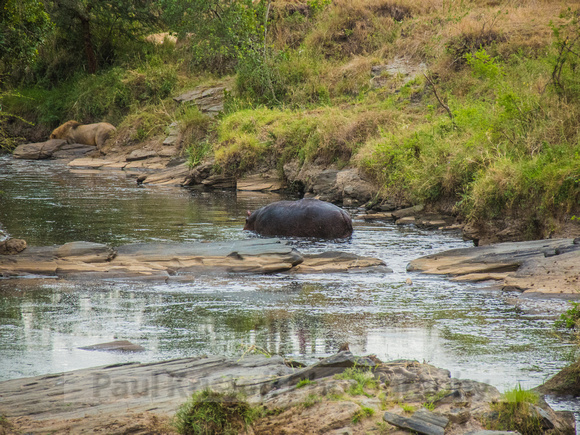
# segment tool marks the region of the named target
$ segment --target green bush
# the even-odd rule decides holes
[[[239,433],[262,415],[262,410],[248,404],[240,394],[232,393],[220,393],[208,389],[194,393],[190,399],[179,408],[174,419],[174,425],[179,433],[186,435],[203,435],[226,434],[234,435]]]

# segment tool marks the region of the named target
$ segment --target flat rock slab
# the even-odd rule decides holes
[[[451,275],[460,280],[480,281],[486,278],[503,280],[503,288],[518,290],[526,293],[575,294],[580,293],[580,244],[577,239],[551,239],[526,242],[510,242],[471,248],[455,249],[413,260],[407,267],[407,271],[420,271],[426,273]]]
[[[51,157],[53,153],[59,150],[66,144],[66,140],[56,139],[52,139],[45,142],[24,144],[19,146],[14,150],[12,155],[14,158],[32,160],[47,159]]]
[[[286,242],[275,239],[256,238],[252,239],[223,242],[201,243],[157,243],[124,245],[114,249],[106,245],[87,242],[72,242],[61,246],[43,247],[29,247],[17,255],[0,256],[0,276],[24,277],[37,276],[46,276],[73,279],[124,279],[189,280],[200,274],[215,273],[267,273],[288,272],[305,262],[304,257]],[[296,270],[301,273],[326,272],[381,272],[390,271],[381,260],[341,253],[326,253],[307,257],[305,269]]]
[[[383,419],[387,422],[396,426],[414,431],[420,434],[429,435],[444,435],[445,431],[445,427],[448,423],[449,419],[435,414],[426,410],[422,410],[414,413],[412,416],[408,417],[403,416],[389,412],[385,412]]]
[[[248,191],[278,191],[282,189],[284,184],[283,181],[278,178],[262,176],[263,175],[253,175],[240,178],[237,182],[237,190]]]
[[[250,355],[238,360],[218,356],[189,358],[146,364],[132,363],[86,369],[64,373],[11,380],[0,383],[0,413],[17,423],[27,419],[28,433],[94,433],[95,428],[105,429],[103,433],[113,433],[106,430],[107,426],[117,419],[122,420],[133,414],[149,411],[162,415],[173,414],[182,403],[194,392],[211,386],[213,390],[224,391],[240,386],[249,394],[257,393],[262,383],[274,377],[286,375],[292,371],[278,355],[270,358]]]

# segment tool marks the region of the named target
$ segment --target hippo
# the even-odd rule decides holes
[[[330,203],[314,199],[303,199],[296,201],[278,201],[265,206],[253,212],[248,211],[246,222],[243,230],[250,230],[262,235],[275,236],[311,237],[329,239],[350,237],[353,231],[351,218],[344,210]]]

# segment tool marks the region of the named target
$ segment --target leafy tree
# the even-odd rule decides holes
[[[95,73],[99,68],[99,58],[105,59],[119,41],[132,39],[155,30],[159,27],[161,13],[158,2],[151,0],[110,0],[105,2],[97,0],[48,0],[47,5],[49,13],[56,25],[59,39],[63,43],[68,44],[69,49],[83,52],[86,59],[88,73]]]
[[[29,64],[34,60],[38,52],[37,47],[42,42],[50,28],[50,20],[48,15],[41,0],[0,0],[0,63],[4,71],[8,70],[15,65],[24,63]]]
[[[196,67],[207,69],[212,69],[218,73],[230,72],[235,69],[241,59],[251,54],[259,51],[263,47],[265,18],[270,4],[263,0],[254,1],[250,0],[162,0],[165,20],[171,29],[177,33],[183,39],[188,40],[192,53],[192,60]]]

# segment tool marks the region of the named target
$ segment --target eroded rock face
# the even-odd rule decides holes
[[[26,249],[27,245],[26,241],[22,239],[8,239],[0,242],[0,255],[15,255],[20,253]]]

